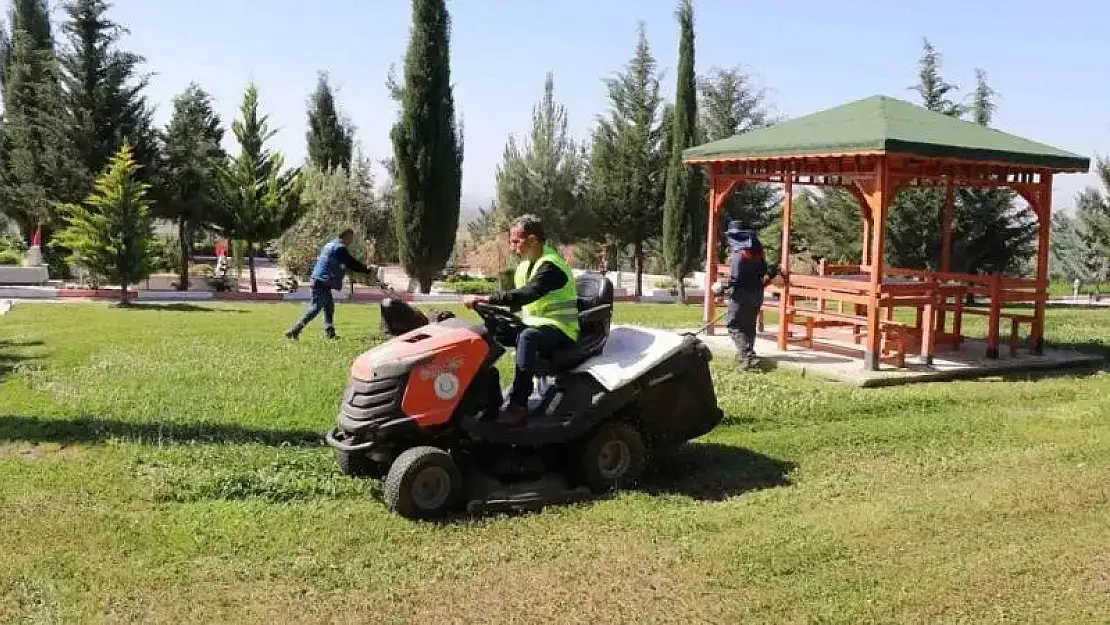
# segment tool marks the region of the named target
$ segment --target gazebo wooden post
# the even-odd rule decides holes
[[[712,288],[717,279],[718,264],[717,251],[719,232],[719,218],[725,203],[740,182],[740,178],[732,177],[722,178],[717,164],[710,166],[710,200],[708,210],[708,216],[706,242],[705,289],[703,301],[703,321],[706,325],[706,333],[712,336],[715,326],[715,297],[712,292]],[[725,182],[723,189],[719,186]]]
[[[706,242],[706,254],[703,305],[703,323],[707,325],[706,332],[709,336],[714,334],[715,298],[713,292],[713,286],[717,279],[717,265],[716,242],[718,237],[717,202],[717,165],[713,164],[708,167],[709,171],[708,183],[709,187],[709,197]]]
[[[1048,288],[1048,271],[1050,238],[1052,222],[1052,190],[1053,174],[1043,173],[1040,176],[1040,183],[1037,195],[1037,206],[1034,207],[1039,221],[1037,256],[1037,283],[1034,321],[1031,332],[1032,353],[1039,355],[1043,353],[1045,316]]]
[[[881,338],[879,305],[884,267],[884,250],[887,209],[891,199],[889,165],[885,156],[879,158],[874,178],[870,183],[866,194],[872,218],[872,227],[870,251],[870,285],[868,301],[868,333],[863,365],[865,370],[878,371],[881,354]]]
[[[861,254],[861,265],[866,266],[870,265],[870,253],[872,226],[870,212],[867,211],[866,200],[863,203],[864,214],[861,215],[862,227]]]
[[[951,176],[945,176],[945,203],[942,224],[942,246],[940,262],[940,272],[945,273],[951,272],[952,241],[955,212],[954,197],[954,184]],[[946,298],[934,298],[934,317],[927,318],[925,322],[931,326],[935,326],[935,331],[943,332],[946,322]]]
[[[952,240],[954,217],[954,188],[952,178],[945,176],[946,188],[946,193],[942,225],[942,246],[940,262],[940,271],[946,273],[951,271]]]
[[[782,232],[780,258],[780,266],[783,272],[783,284],[780,291],[779,312],[778,350],[786,351],[789,337],[790,305],[790,252],[791,227],[793,203],[793,175],[792,168],[787,167],[784,177],[785,187],[782,220]]]
[[[856,199],[860,207],[862,228],[861,253],[860,265],[865,268],[870,265],[871,243],[873,229],[873,217],[868,199],[857,182],[853,181],[847,188]],[[865,305],[855,303],[852,308],[857,316],[865,314],[864,309]],[[858,334],[859,328],[853,328],[853,333]]]

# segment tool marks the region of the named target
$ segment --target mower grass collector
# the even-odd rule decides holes
[[[445,312],[433,320],[397,299],[381,302],[383,326],[393,338],[360,355],[353,364],[336,425],[325,438],[336,449],[341,470],[350,475],[383,477],[386,506],[405,518],[438,519],[464,509],[471,513],[530,508],[578,500],[635,484],[652,458],[712,430],[722,419],[709,370],[710,350],[694,335],[612,324],[613,286],[602,274],[586,273],[577,278],[581,335],[576,343],[551,355],[540,367],[541,382],[529,401],[529,417],[525,425],[507,426],[494,422],[505,399],[496,362],[514,342],[522,321],[503,309],[481,304],[475,309],[483,323],[475,325]]]

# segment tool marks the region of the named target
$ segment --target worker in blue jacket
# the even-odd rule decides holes
[[[763,246],[756,231],[741,221],[730,221],[725,233],[730,249],[731,260],[729,282],[720,291],[729,293],[726,325],[738,352],[737,359],[742,369],[749,369],[757,363],[754,348],[758,315],[763,303],[765,286],[780,272],[779,268],[766,262]]]
[[[353,243],[354,229],[347,228],[336,238],[331,240],[322,247],[311,275],[311,299],[308,307],[300,318],[285,334],[287,338],[295,340],[306,325],[310,322],[322,311],[324,315],[324,327],[325,335],[332,340],[338,338],[334,328],[334,314],[335,308],[332,290],[342,290],[346,269],[361,273],[369,273],[371,269],[351,256],[348,248]]]

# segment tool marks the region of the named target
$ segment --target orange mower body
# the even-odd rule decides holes
[[[536,376],[541,380],[529,402],[526,424],[512,427],[495,422],[505,400],[497,364],[524,325],[511,313],[488,306],[476,308],[481,322],[472,323],[446,312],[433,321],[404,302],[389,299],[381,303],[383,328],[391,338],[358,356],[353,363],[336,422],[325,441],[336,450],[341,470],[350,475],[384,478],[383,498],[390,509],[408,518],[434,518],[452,514],[464,506],[471,513],[490,510],[528,508],[581,499],[636,483],[650,459],[714,428],[721,418],[708,366],[710,352],[696,336],[627,326],[611,331],[612,286],[601,274],[584,274],[578,278],[580,338],[575,344],[541,357]],[[621,348],[634,356],[622,365]]]

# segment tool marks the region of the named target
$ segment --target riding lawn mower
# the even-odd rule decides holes
[[[612,326],[613,286],[603,274],[585,272],[576,279],[581,333],[578,341],[543,358],[536,375],[540,379],[529,401],[529,417],[523,425],[503,425],[495,422],[507,395],[502,389],[497,362],[514,343],[523,323],[508,310],[484,304],[474,306],[481,323],[475,324],[446,312],[429,317],[397,298],[381,301],[382,324],[391,339],[361,354],[353,363],[335,427],[325,436],[328,444],[337,450],[340,469],[348,475],[384,478],[383,497],[388,508],[405,517],[419,519],[441,518],[465,510],[472,514],[578,501],[636,484],[651,461],[715,428],[722,418],[709,368],[710,351],[697,336],[634,326]]]

